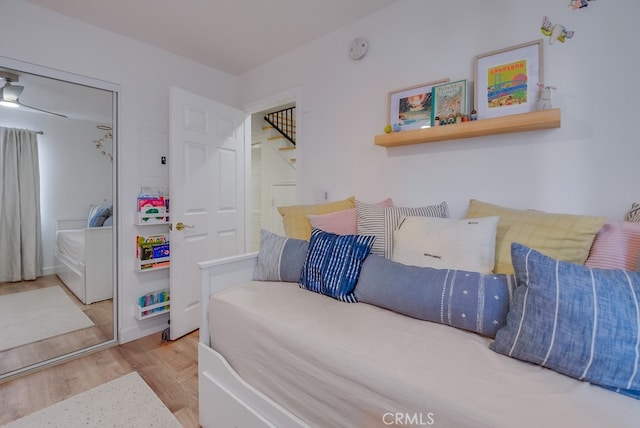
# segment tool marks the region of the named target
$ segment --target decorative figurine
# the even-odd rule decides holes
[[[548,110],[552,108],[551,97],[551,90],[556,88],[552,86],[545,86],[542,83],[538,83],[538,95],[536,103],[536,111]]]
[[[439,126],[440,124],[440,120],[439,116],[436,116],[434,119],[433,127],[434,126]]]
[[[392,128],[393,132],[398,132],[402,129],[401,128],[400,124],[394,124]]]
[[[385,126],[384,131],[386,133],[391,133],[392,131],[392,126],[389,124]]]
[[[557,40],[564,43],[565,39],[573,38],[574,31],[569,31],[563,26],[559,24],[552,24],[550,20],[547,16],[544,16],[542,24],[541,29],[542,34],[549,37],[549,44],[553,44]]]
[[[470,120],[473,121],[477,120],[477,111],[474,109],[471,111]]]
[[[588,2],[593,0],[571,0],[569,4],[569,7],[572,7],[574,11],[575,10],[582,8],[587,7],[589,3]]]

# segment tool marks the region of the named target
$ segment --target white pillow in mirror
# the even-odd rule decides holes
[[[406,217],[394,234],[392,260],[403,264],[441,269],[454,269],[485,273],[491,273],[494,267],[495,256],[496,233],[499,216],[471,219],[459,219],[424,217]]]

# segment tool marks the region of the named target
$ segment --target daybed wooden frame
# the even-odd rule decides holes
[[[198,351],[199,403],[199,422],[202,427],[249,427],[296,428],[309,427],[303,421],[247,383],[240,377],[220,354],[210,347],[210,339],[207,317],[207,303],[211,295],[222,290],[251,280],[257,260],[257,252],[199,263],[202,283],[201,294],[201,318]]]
[[[59,262],[55,268],[55,273],[61,280],[78,298],[84,305],[113,298],[113,230],[112,226],[90,228],[86,227],[87,219],[62,219],[56,221],[56,230],[82,229],[84,233],[84,263],[80,260],[74,260],[56,250],[55,255]]]

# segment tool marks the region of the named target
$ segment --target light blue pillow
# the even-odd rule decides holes
[[[257,264],[254,270],[253,279],[259,281],[270,281],[299,282],[309,243],[304,240],[284,237],[262,229],[261,232],[261,238]]]
[[[356,302],[353,290],[358,279],[363,261],[369,253],[375,237],[371,236],[351,235],[338,235],[326,232],[313,228],[309,244],[309,249],[304,264],[300,281],[300,286],[311,291],[326,295],[342,301],[352,303]]]
[[[364,262],[355,293],[357,301],[370,304],[419,319],[443,324],[478,333],[485,336],[494,337],[496,333],[505,323],[511,297],[515,288],[515,279],[512,275],[498,274],[485,274],[460,270],[439,269],[406,265],[371,253]]]
[[[518,285],[507,318],[506,326],[499,330],[490,348],[497,352],[546,367],[569,376],[595,384],[640,399],[640,273],[631,271],[589,268],[582,265],[553,259],[523,245],[514,243],[510,251]]]
[[[90,209],[87,223],[87,227],[102,227],[105,221],[112,213],[112,203],[105,203],[96,206],[92,206]]]

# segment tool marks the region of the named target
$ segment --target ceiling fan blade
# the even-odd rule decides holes
[[[49,111],[34,107],[30,106],[24,104],[19,102],[19,99],[18,101],[19,105],[23,107],[39,111],[50,114],[65,118],[68,118],[68,116],[62,114]]]

